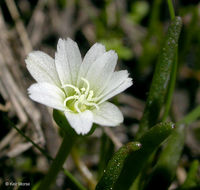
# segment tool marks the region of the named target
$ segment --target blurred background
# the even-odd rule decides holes
[[[70,171],[86,186],[92,186],[101,174],[113,152],[123,144],[133,139],[138,128],[138,124],[142,114],[160,49],[163,42],[170,19],[167,1],[157,0],[54,0],[0,0],[0,131],[0,186],[3,190],[5,181],[15,181],[30,182],[32,186],[42,179],[49,166],[50,161],[46,158],[12,127],[11,122],[20,129],[37,144],[44,148],[53,158],[60,144],[59,130],[52,118],[52,110],[30,100],[27,95],[27,89],[34,81],[26,69],[24,60],[29,52],[36,50],[41,50],[54,57],[58,39],[70,37],[78,43],[83,57],[88,49],[96,42],[102,43],[106,46],[107,50],[112,49],[116,51],[119,57],[117,69],[127,69],[134,82],[133,86],[112,100],[118,104],[124,115],[125,121],[121,126],[110,129],[97,128],[92,136],[82,139],[77,143],[78,155],[73,155],[67,160],[66,168]],[[183,18],[183,26],[179,42],[178,71],[176,86],[169,120],[176,122],[200,103],[200,90],[199,86],[200,76],[200,4],[198,0],[175,0],[175,13]],[[180,184],[184,181],[189,164],[192,160],[200,158],[200,121],[192,124],[188,129],[186,142],[173,185]],[[64,174],[59,174],[55,189],[74,189],[73,185],[68,182]],[[104,152],[104,161],[101,161],[101,152]]]

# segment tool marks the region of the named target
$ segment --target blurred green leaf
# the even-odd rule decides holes
[[[154,125],[157,121],[162,107],[164,102],[166,91],[167,93],[167,88],[170,77],[171,70],[175,55],[182,24],[182,21],[180,17],[176,17],[171,23],[168,30],[166,38],[160,53],[159,60],[156,66],[155,70],[150,89],[149,95],[146,102],[146,106],[141,120],[139,130],[136,137],[140,137],[146,130]]]
[[[191,164],[189,171],[187,175],[187,177],[183,184],[182,186],[181,184],[180,190],[188,190],[190,188],[194,188],[198,186],[200,189],[200,181],[197,177],[197,175],[199,168],[200,167],[199,162],[198,160],[194,160]]]
[[[119,179],[116,184],[114,189],[117,190],[121,190],[128,189],[136,178],[140,172],[143,168],[146,162],[147,162],[151,155],[166,138],[171,134],[174,129],[174,124],[170,122],[163,122],[156,125],[146,132],[138,141],[142,144],[142,148],[136,152],[131,153],[128,157],[125,163],[121,173]]]
[[[101,139],[100,154],[98,168],[98,176],[99,180],[102,176],[105,169],[108,163],[108,162],[112,156],[114,152],[114,146],[112,142],[105,133],[103,133]]]
[[[194,109],[188,114],[177,123],[179,124],[185,124],[189,125],[190,124],[196,120],[200,117],[200,105],[198,106]]]
[[[111,38],[113,39],[102,39],[100,42],[105,45],[107,50],[115,50],[117,53],[120,59],[122,59],[127,60],[132,58],[133,56],[132,50],[127,47],[124,46],[121,40],[122,39],[115,38]]]
[[[151,11],[150,19],[149,24],[149,32],[150,34],[155,32],[156,30],[157,32],[157,27],[159,19],[160,19],[160,15],[161,7],[162,0],[154,0],[153,3]]]
[[[131,6],[131,13],[128,15],[131,20],[136,23],[140,23],[142,19],[146,16],[149,10],[149,4],[145,1],[135,1],[137,2],[133,2]]]
[[[173,179],[175,177],[176,171],[181,154],[183,149],[185,137],[186,128],[185,125],[178,125],[169,138],[166,145],[162,151],[160,155],[157,163],[154,169],[151,177],[149,181],[146,186],[145,190],[152,190],[150,189],[158,190],[162,189],[163,190],[167,190]]]
[[[121,147],[113,156],[109,162],[107,167],[102,177],[96,187],[96,190],[108,190],[112,189],[119,176],[121,171],[124,164],[124,162],[127,157],[131,152],[136,151],[141,148],[141,144],[138,142],[131,142]]]

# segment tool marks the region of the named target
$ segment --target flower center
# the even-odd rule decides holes
[[[80,89],[75,86],[70,84],[66,84],[61,87],[64,88],[71,88],[74,90],[75,94],[71,96],[68,96],[64,101],[64,105],[73,111],[80,113],[86,110],[87,109],[95,107],[97,109],[99,109],[99,107],[95,102],[94,94],[93,90],[90,90],[90,86],[89,82],[85,78],[81,78],[82,81],[86,84],[86,88],[84,87],[83,87],[79,90]]]

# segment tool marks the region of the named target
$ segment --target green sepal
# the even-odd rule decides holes
[[[78,135],[75,131],[71,126],[67,120],[67,119],[63,112],[55,109],[53,111],[53,117],[56,123],[62,130],[62,132],[66,132],[70,134],[70,135],[81,136],[85,137],[86,136],[90,136],[95,130],[97,126],[98,125],[93,124],[92,128],[91,128],[90,132],[85,135]]]
[[[67,120],[63,112],[55,109],[53,111],[53,116],[54,120],[59,127],[65,132],[70,133],[68,134],[77,136],[77,134],[74,130],[70,125]]]

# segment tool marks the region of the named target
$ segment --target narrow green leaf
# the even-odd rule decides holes
[[[180,17],[175,17],[175,18],[171,23],[168,30],[167,35],[160,53],[159,59],[155,70],[152,82],[150,89],[149,95],[147,99],[146,106],[143,115],[142,119],[141,119],[139,131],[137,135],[138,138],[142,136],[147,129],[153,126],[157,122],[165,97],[170,76],[172,66],[176,52],[176,48],[177,48],[180,31],[181,31],[182,21]]]
[[[180,124],[185,124],[189,125],[190,124],[196,120],[200,117],[200,106],[198,106],[188,114],[182,119],[177,123]]]
[[[145,190],[152,190],[150,189],[160,190],[160,189],[164,190],[168,189],[168,188],[176,174],[176,170],[184,145],[185,135],[186,129],[185,125],[179,125],[177,127],[169,138],[165,147],[161,153],[159,157],[159,159],[154,169],[151,177],[149,181],[146,186]]]
[[[96,187],[96,190],[111,190],[113,187],[119,176],[125,160],[126,158],[131,152],[136,151],[141,148],[141,144],[138,142],[130,142],[119,149],[113,156],[109,162],[107,167],[105,171],[104,169],[104,173],[102,177]]]
[[[138,141],[142,144],[142,148],[139,150],[130,154],[125,162],[125,163],[119,178],[114,188],[116,190],[120,190],[129,189],[129,188],[145,165],[145,164],[148,160],[152,154],[167,137],[171,134],[174,129],[174,124],[170,122],[163,122],[156,125],[146,132]]]
[[[176,80],[177,71],[178,63],[178,47],[176,50],[175,60],[174,58],[174,63],[172,64],[172,68],[171,72],[170,79],[167,92],[166,95],[165,107],[162,119],[163,122],[166,121],[167,118],[170,110],[173,97],[173,93],[175,88]]]
[[[183,184],[180,188],[180,190],[188,190],[189,188],[193,188],[199,186],[200,186],[200,181],[197,180],[197,175],[200,165],[199,167],[199,162],[198,160],[194,160],[191,165],[189,171],[187,175],[187,177]]]
[[[134,182],[129,189],[130,190],[140,190],[140,185],[142,174],[141,176],[142,171],[140,174],[141,175],[138,175]]]
[[[175,14],[174,7],[172,1],[173,0],[166,0],[168,1],[168,5],[171,19],[173,20],[175,18]]]
[[[101,178],[106,167],[114,152],[114,147],[113,143],[108,136],[104,133],[103,132],[101,139],[100,153],[99,157],[98,172],[98,179],[100,179]]]
[[[153,3],[150,16],[149,28],[149,32],[150,34],[154,32],[155,30],[156,32],[156,28],[159,22],[159,20],[161,8],[160,9],[162,2],[162,0],[154,0]]]
[[[175,87],[177,71],[178,63],[178,45],[175,51],[176,51],[176,53],[174,57],[174,64],[173,62],[170,76],[170,80],[168,85],[168,89],[166,95],[165,109],[164,112],[163,116],[162,121],[165,121],[167,119],[171,105],[172,100],[173,96],[174,89]],[[172,0],[168,0],[168,6],[170,14],[171,19],[172,21],[175,17],[175,13]]]

